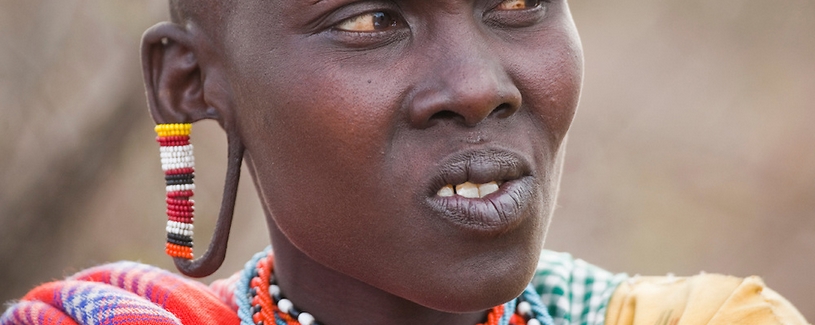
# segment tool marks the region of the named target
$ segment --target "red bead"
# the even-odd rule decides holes
[[[166,212],[168,217],[188,218],[190,218],[194,217],[194,216],[193,212],[178,212],[180,211],[167,210]]]
[[[194,220],[194,218],[192,217],[178,217],[168,216],[168,220],[172,221],[177,222],[192,224]]]
[[[525,319],[523,317],[516,313],[511,316],[510,321],[509,323],[512,325],[526,325],[527,323]]]
[[[172,169],[165,171],[165,175],[170,175],[189,174],[194,174],[194,168],[190,167],[186,167],[184,168]]]
[[[193,259],[192,248],[178,245],[167,242],[165,248],[165,252],[169,255],[174,257],[178,257],[188,259]]]
[[[188,135],[184,136],[167,136],[163,137],[159,136],[156,137],[156,141],[160,143],[163,146],[168,146],[164,144],[176,142],[189,142],[190,137],[191,136]]]
[[[168,198],[181,199],[188,199],[188,198],[193,196],[194,194],[192,190],[183,190],[181,191],[175,191],[167,192],[167,196]]]
[[[168,204],[166,208],[170,211],[183,212],[188,212],[192,213],[194,210],[194,206],[188,205],[178,205]]]
[[[165,202],[169,205],[178,206],[192,206],[194,205],[194,201],[187,199],[179,199],[167,198]]]

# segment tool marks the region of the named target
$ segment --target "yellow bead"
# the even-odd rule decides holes
[[[186,136],[191,133],[192,123],[170,123],[168,124],[160,124],[156,125],[155,130],[159,137],[173,136]]]

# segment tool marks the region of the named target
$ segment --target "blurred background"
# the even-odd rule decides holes
[[[811,322],[815,320],[815,83],[815,0],[755,1],[749,0],[635,0],[601,1],[575,0],[570,4],[584,43],[586,62],[585,86],[580,109],[572,129],[559,203],[546,245],[616,272],[649,275],[694,275],[699,271],[762,276],[768,285],[792,301]],[[0,5],[0,302],[19,297],[36,283],[56,279],[102,262],[129,259],[173,269],[170,259],[164,256],[163,179],[141,80],[138,45],[141,33],[155,22],[167,19],[165,0],[1,0]],[[226,158],[225,139],[215,123],[197,123],[193,137],[197,155],[197,247],[206,247],[220,199]],[[215,277],[228,276],[268,243],[264,220],[254,189],[246,176],[241,187],[227,262]]]

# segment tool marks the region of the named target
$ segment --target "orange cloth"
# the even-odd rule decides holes
[[[681,325],[768,324],[800,325],[808,324],[801,314],[786,300],[775,292],[766,287],[759,277],[740,278],[713,274],[703,274],[691,277],[634,277],[622,283],[616,290],[609,303],[606,316],[606,325]]]

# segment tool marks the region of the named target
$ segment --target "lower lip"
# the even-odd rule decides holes
[[[482,198],[467,198],[457,195],[446,197],[441,197],[437,195],[428,198],[429,205],[441,218],[466,231],[484,235],[498,235],[506,232],[520,225],[531,205],[534,194],[534,179],[530,176],[526,176],[519,179],[505,182],[497,191]]]

